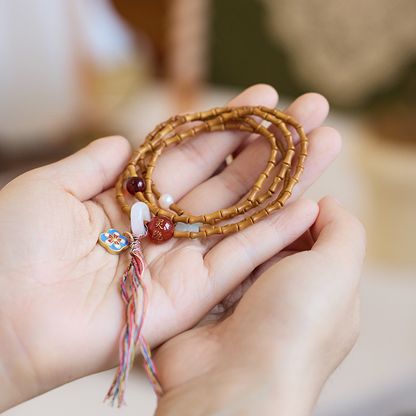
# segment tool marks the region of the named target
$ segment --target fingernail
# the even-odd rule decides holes
[[[334,197],[333,198],[342,208],[343,206],[343,205],[339,200],[338,198]]]

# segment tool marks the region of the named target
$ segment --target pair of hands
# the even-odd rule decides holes
[[[361,224],[332,198],[326,197],[318,203],[298,199],[335,158],[340,148],[340,137],[334,129],[319,126],[328,114],[327,100],[316,94],[307,94],[297,99],[286,111],[304,127],[310,141],[309,154],[302,177],[286,207],[239,233],[195,241],[173,239],[163,245],[141,242],[148,269],[144,277],[151,298],[143,333],[151,347],[157,347],[154,358],[165,395],[159,402],[157,415],[211,414],[220,409],[228,409],[230,414],[308,414],[312,409],[323,383],[350,350],[358,334],[359,320],[359,280],[365,249],[365,236]],[[120,297],[119,279],[128,264],[128,255],[112,256],[96,243],[99,234],[109,228],[129,230],[129,222],[115,201],[114,183],[130,157],[131,150],[125,138],[113,137],[96,141],[77,153],[59,162],[24,174],[0,191],[0,226],[5,237],[0,256],[0,381],[4,387],[0,402],[0,411],[72,380],[117,366],[120,331],[124,323],[124,305]],[[162,192],[171,194],[181,207],[197,215],[233,205],[248,191],[268,159],[268,143],[261,138],[254,140],[242,132],[229,131],[202,135],[164,153],[153,178]],[[275,107],[278,95],[271,87],[260,85],[247,89],[228,104]],[[219,174],[212,176],[227,155],[237,151],[239,156]]]

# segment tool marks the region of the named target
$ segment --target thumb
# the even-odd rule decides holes
[[[131,155],[131,148],[127,140],[119,135],[100,139],[94,141],[84,148],[69,157],[40,169],[38,172],[48,176],[49,179],[73,195],[82,202],[90,199],[100,193],[113,186],[117,179],[124,169]]]
[[[326,257],[337,261],[348,269],[354,265],[361,266],[365,256],[366,246],[366,233],[360,221],[347,211],[332,197],[325,197],[319,203],[320,212],[316,221],[310,230],[315,243],[311,249]]]

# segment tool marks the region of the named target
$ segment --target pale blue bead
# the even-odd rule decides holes
[[[182,222],[178,222],[175,226],[175,230],[187,232],[187,231],[192,232],[199,232],[199,227],[203,227],[203,223],[199,222],[192,224],[187,224]]]

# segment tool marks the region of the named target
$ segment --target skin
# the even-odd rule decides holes
[[[309,155],[302,178],[286,206],[258,223],[238,233],[196,241],[173,239],[160,246],[144,240],[142,246],[148,268],[144,278],[151,299],[143,333],[152,348],[160,347],[153,353],[165,395],[159,402],[157,415],[254,414],[309,414],[326,379],[351,349],[358,335],[359,321],[359,280],[365,249],[365,235],[360,223],[330,197],[319,202],[298,199],[339,153],[341,141],[338,132],[328,127],[319,127],[328,113],[327,101],[319,94],[306,94],[295,101],[286,111],[303,125],[310,141]],[[98,140],[63,161],[23,174],[0,191],[0,226],[7,239],[0,254],[0,357],[1,411],[70,381],[117,366],[119,334],[124,322],[124,305],[120,297],[119,279],[128,264],[128,253],[113,257],[96,243],[99,234],[110,228],[129,230],[129,222],[116,203],[113,185],[130,157],[131,150],[126,140],[118,136]],[[154,177],[160,191],[171,194],[181,207],[195,214],[212,212],[238,202],[248,191],[268,159],[268,143],[244,132],[208,133],[167,151],[159,160]],[[237,96],[228,105],[277,105],[277,92],[267,85],[256,85]],[[212,176],[227,155],[234,152],[238,154],[233,163],[216,176]]]

